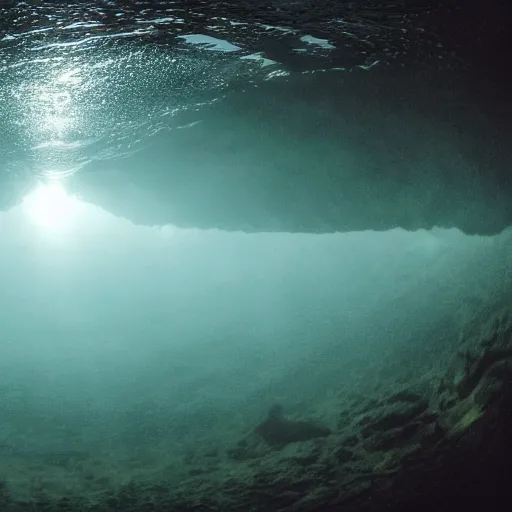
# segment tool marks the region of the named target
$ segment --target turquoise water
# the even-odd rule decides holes
[[[79,510],[83,512],[193,510],[306,512],[302,499],[329,497],[349,485],[342,478],[396,473],[410,446],[372,449],[364,435],[366,419],[400,393],[442,424],[442,400],[454,405],[441,391],[441,382],[451,390],[465,373],[461,352],[477,346],[496,317],[510,310],[512,235],[507,223],[510,201],[498,178],[507,161],[506,132],[474,97],[459,59],[409,24],[412,14],[400,22],[326,17],[317,31],[258,18],[245,23],[241,14],[202,20],[202,2],[143,9],[142,3],[100,2],[80,6],[41,1],[3,7],[0,44],[0,511]],[[472,424],[484,412],[461,399],[446,432]]]
[[[1,216],[2,236],[1,242],[2,392],[2,472],[21,496],[34,493],[37,481],[50,493],[82,492],[93,496],[107,485],[114,487],[134,478],[159,480],[199,464],[186,456],[209,449],[228,450],[236,438],[251,430],[274,402],[282,403],[291,414],[314,417],[330,425],[336,422],[338,393],[364,393],[376,384],[375,376],[394,360],[400,365],[392,380],[407,378],[411,371],[430,378],[441,375],[457,348],[455,341],[468,315],[494,300],[510,277],[510,232],[494,237],[469,237],[456,230],[367,232],[325,235],[228,233],[215,230],[185,230],[169,226],[143,228],[77,199],[68,206],[68,224],[42,224],[28,201]],[[411,351],[416,355],[406,366],[400,362]],[[380,386],[390,385],[383,376]]]

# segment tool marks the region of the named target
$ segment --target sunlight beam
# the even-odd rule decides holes
[[[68,195],[61,183],[55,182],[45,184],[41,183],[30,193],[23,200],[23,208],[31,221],[45,229],[55,231],[68,227],[76,215],[78,208],[79,200],[75,197]]]

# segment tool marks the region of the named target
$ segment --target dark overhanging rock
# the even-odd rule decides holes
[[[510,110],[506,96],[510,88],[510,72],[497,61],[510,31],[505,30],[507,10],[498,2],[485,3],[472,0],[462,4],[450,1],[334,2],[243,2],[235,0],[227,2],[189,2],[186,23],[192,31],[209,31],[203,12],[205,8],[227,17],[231,13],[255,26],[248,48],[261,51],[265,23],[281,23],[329,39],[340,37],[331,20],[341,15],[363,31],[366,19],[377,33],[382,22],[391,30],[372,43],[377,56],[387,64],[364,71],[356,67],[364,62],[360,47],[343,45],[345,53],[332,60],[318,53],[313,59],[301,59],[299,53],[280,51],[286,68],[295,72],[287,81],[266,84],[244,96],[231,95],[215,109],[201,113],[202,124],[195,126],[189,134],[173,132],[174,150],[182,162],[158,161],[158,141],[133,160],[119,160],[117,164],[96,162],[77,174],[70,187],[84,198],[134,222],[147,225],[171,223],[183,227],[216,228],[251,232],[276,231],[319,233],[370,229],[456,227],[467,233],[496,234],[512,223],[509,166],[512,157],[507,135],[510,131]],[[407,105],[422,116],[431,114],[437,123],[432,128],[443,140],[452,137],[456,143],[444,158],[434,155],[429,130],[418,131],[413,152],[408,139],[393,140],[389,126],[381,123],[388,114],[398,115],[400,124],[410,130],[407,119],[399,117]],[[19,202],[30,185],[30,169],[25,165],[8,167],[8,174],[0,170],[0,208],[9,208]],[[12,3],[3,7],[0,28],[37,20],[45,2]],[[304,107],[304,119],[310,114],[315,130],[305,130],[306,123],[282,106],[291,99]],[[347,175],[339,151],[336,163],[335,147],[344,144],[343,151],[355,149],[356,163]],[[317,137],[316,160],[296,157],[305,144]],[[131,16],[148,11],[147,2],[119,2]],[[128,18],[119,21],[108,1],[102,3],[106,23],[130,24]],[[328,70],[338,65],[347,66],[347,73],[299,75],[301,71]],[[226,22],[221,28],[225,36],[239,42],[242,35]],[[456,153],[472,165],[457,168]],[[380,124],[371,126],[369,112],[372,108]],[[415,28],[433,37],[417,38]],[[9,125],[7,140],[18,132]],[[390,48],[398,57],[394,60],[386,56]],[[450,30],[453,23],[460,23],[461,31]],[[421,166],[424,159],[431,159],[432,166]],[[365,159],[369,154],[376,158],[372,165]],[[327,97],[336,98],[332,104],[321,101]],[[276,143],[271,152],[266,149],[272,140]],[[54,1],[51,6],[62,6],[67,2]],[[379,153],[371,144],[387,148]],[[366,128],[355,133],[359,122]],[[452,51],[461,57],[449,60]],[[364,102],[372,104],[365,114]],[[267,51],[277,50],[273,42]],[[408,36],[398,36],[405,29]]]
[[[84,198],[104,205],[108,210],[141,224],[172,224],[183,227],[212,228],[250,232],[273,231],[320,233],[391,229],[399,226],[409,230],[456,227],[469,234],[497,234],[512,222],[511,192],[504,182],[512,156],[503,131],[494,128],[476,104],[472,106],[451,91],[453,78],[438,72],[406,72],[386,69],[366,75],[361,71],[345,76],[335,73],[293,77],[286,82],[266,84],[248,93],[236,93],[200,115],[201,123],[187,130],[175,131],[171,139],[162,140],[122,163],[122,168],[95,172],[92,168],[76,175],[74,187]],[[485,127],[492,135],[482,142],[479,130]],[[177,164],[170,165],[165,156],[171,150]],[[333,111],[343,112],[343,116],[332,116]],[[344,93],[336,97],[336,88]]]

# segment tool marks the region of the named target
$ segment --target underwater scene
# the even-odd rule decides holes
[[[356,512],[440,510],[474,506],[495,510],[499,502],[510,501],[512,437],[512,215],[509,76],[490,56],[510,19],[502,1],[479,12],[476,1],[463,12],[455,2],[418,0],[387,2],[232,1],[6,1],[0,3],[0,512]],[[484,39],[492,22],[495,38]]]

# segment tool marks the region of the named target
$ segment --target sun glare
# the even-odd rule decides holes
[[[24,210],[32,221],[42,227],[49,230],[59,230],[68,226],[73,220],[78,210],[79,200],[75,197],[68,195],[63,186],[59,183],[51,183],[47,184],[40,184],[30,193],[23,199],[23,206]]]

